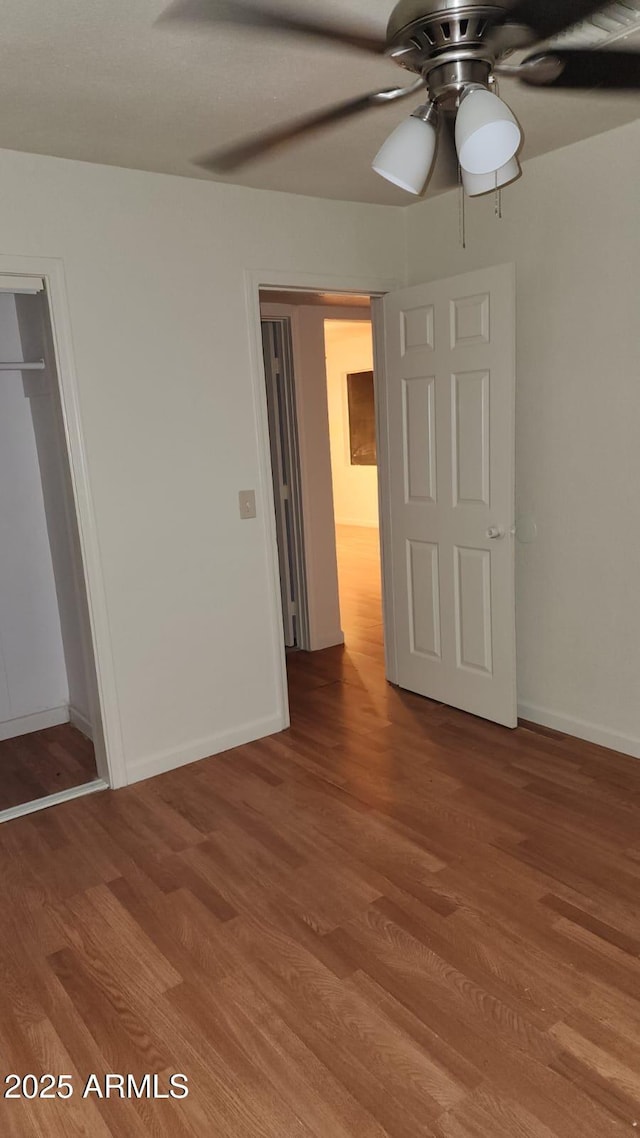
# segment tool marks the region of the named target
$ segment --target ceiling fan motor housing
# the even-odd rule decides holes
[[[432,97],[445,106],[453,104],[470,82],[487,86],[496,57],[509,51],[512,46],[520,46],[528,36],[524,29],[501,23],[509,6],[508,0],[493,0],[488,4],[470,4],[468,0],[401,0],[392,13],[387,30],[388,49],[393,58],[402,66],[423,76],[427,82]],[[496,24],[500,28],[496,37]]]

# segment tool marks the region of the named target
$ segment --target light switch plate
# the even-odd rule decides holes
[[[254,490],[243,490],[239,492],[239,506],[240,518],[244,520],[256,518],[256,499]]]

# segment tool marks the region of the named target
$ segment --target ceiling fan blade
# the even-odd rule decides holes
[[[400,100],[424,87],[424,83],[421,79],[407,87],[386,89],[374,92],[340,103],[316,113],[281,125],[241,142],[214,151],[196,160],[196,164],[212,172],[221,173],[229,172],[296,139],[386,103]]]
[[[515,0],[515,3],[506,10],[499,24],[523,25],[531,29],[539,40],[545,40],[586,19],[593,14],[610,6],[612,0]]]
[[[341,22],[295,14],[291,9],[287,10],[265,3],[264,5],[242,0],[175,0],[158,19],[160,23],[177,21],[189,23],[213,24],[228,23],[278,32],[292,33],[317,39],[326,40],[378,55],[384,54],[386,47],[385,36],[375,34],[363,26],[349,25]]]
[[[516,75],[524,82],[532,86],[572,89],[640,90],[640,52],[632,51],[581,49],[562,49],[533,55],[524,60]]]

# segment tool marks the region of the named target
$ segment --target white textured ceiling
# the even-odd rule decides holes
[[[0,27],[0,147],[149,170],[207,178],[189,162],[192,156],[276,122],[376,88],[404,82],[405,74],[388,60],[371,58],[332,46],[310,44],[292,36],[282,38],[223,27],[210,30],[152,26],[164,6],[163,0],[3,0]],[[334,198],[407,205],[413,200],[374,175],[369,164],[381,142],[410,107],[406,104],[381,108],[224,179],[251,186]],[[525,132],[524,159],[623,124],[639,116],[638,96],[591,94],[584,96],[535,91],[503,79],[501,91],[520,120]],[[295,8],[359,16],[376,29],[384,29],[390,8],[385,0],[296,0]]]

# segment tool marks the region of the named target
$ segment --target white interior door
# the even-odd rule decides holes
[[[388,678],[402,687],[513,728],[517,724],[514,567],[515,267],[504,265],[386,294],[383,303],[386,484],[385,614]]]

